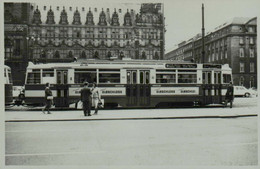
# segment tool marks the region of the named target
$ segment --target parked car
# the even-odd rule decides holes
[[[258,96],[258,92],[256,88],[254,87],[247,89],[251,92],[251,96],[253,96],[257,97]]]
[[[246,87],[242,86],[234,86],[234,96],[239,97],[248,97],[257,96],[257,91],[253,89],[247,89]]]

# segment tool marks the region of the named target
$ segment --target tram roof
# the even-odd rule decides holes
[[[9,66],[5,65],[4,64],[4,68],[7,69],[11,69]]]
[[[28,68],[53,68],[58,67],[63,68],[78,67],[94,65],[103,65],[105,69],[106,68],[110,67],[112,68],[127,67],[131,67],[131,66],[135,67],[137,66],[141,66],[145,67],[154,66],[158,67],[163,66],[166,64],[174,64],[179,65],[177,64],[196,65],[200,63],[184,62],[185,61],[160,60],[135,60],[131,59],[127,60],[100,60],[90,59],[88,60],[78,60],[77,62],[63,63],[46,63],[48,64],[42,63],[38,64],[34,64],[31,62],[29,62]],[[213,65],[211,66],[217,65],[221,65],[219,64],[206,63],[203,65]],[[230,67],[226,64],[221,66],[223,67],[221,68],[228,68]]]

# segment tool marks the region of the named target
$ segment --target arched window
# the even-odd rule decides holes
[[[86,59],[86,55],[85,51],[82,51],[80,59],[81,58],[82,58]]]
[[[71,58],[73,57],[72,51],[69,51],[68,57]]]
[[[54,58],[60,58],[60,56],[59,51],[56,51],[54,56],[56,57]]]
[[[245,77],[241,76],[239,81],[239,85],[242,86],[244,86],[244,78]]]
[[[146,59],[146,54],[143,50],[142,55],[142,59]]]
[[[155,60],[159,60],[159,57],[158,52],[155,52],[154,60],[155,58]]]
[[[95,51],[94,56],[93,58],[98,59],[99,59],[99,55],[98,51]]]
[[[110,58],[112,57],[111,51],[110,51],[107,53],[107,57]]]
[[[40,57],[45,59],[46,57],[46,51],[44,50],[42,50],[40,56]]]

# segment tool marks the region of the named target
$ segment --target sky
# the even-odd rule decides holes
[[[202,23],[202,2],[204,6],[205,32],[212,32],[217,27],[223,24],[227,21],[235,17],[256,17],[259,21],[260,5],[260,1],[254,0],[181,0],[164,0],[164,9],[166,30],[165,39],[166,43],[165,48],[166,52],[177,47],[176,45],[181,42],[189,39],[195,36],[196,34],[201,33]]]

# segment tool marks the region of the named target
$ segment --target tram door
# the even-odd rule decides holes
[[[212,101],[212,72],[210,71],[203,71],[203,90],[204,104],[208,104],[212,103],[213,99]]]
[[[221,72],[219,71],[215,71],[214,74],[214,84],[213,88],[214,86],[213,91],[214,91],[213,94],[214,95],[213,98],[213,103],[214,103],[218,104],[222,102],[221,89],[222,88],[221,83]]]
[[[146,106],[150,105],[150,94],[151,96],[150,89],[150,71],[148,70],[140,70],[139,73],[140,84],[138,90],[139,97],[137,98],[139,98],[139,102],[140,106]]]
[[[137,105],[137,71],[135,70],[127,70],[127,83],[126,88],[127,102],[127,106],[133,106]]]
[[[57,73],[56,78],[57,76],[57,87],[56,85],[57,95],[55,105],[55,107],[69,107],[68,92],[68,83],[67,85],[68,79],[68,71],[66,70],[57,70],[56,73]]]

